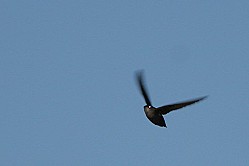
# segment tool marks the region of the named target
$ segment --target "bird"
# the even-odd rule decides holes
[[[184,101],[166,105],[159,107],[155,108],[157,107],[152,106],[152,104],[147,92],[144,82],[143,71],[140,71],[136,73],[136,75],[137,83],[139,87],[141,93],[144,98],[146,104],[144,107],[144,111],[146,116],[153,124],[161,127],[165,127],[167,128],[163,115],[165,115],[171,112],[171,111],[179,109],[193,104],[201,101],[207,98],[208,96],[199,97],[194,99]]]

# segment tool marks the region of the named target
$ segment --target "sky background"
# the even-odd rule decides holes
[[[230,165],[244,166],[249,163],[249,76],[249,4],[247,0],[228,1],[218,0],[201,1],[193,0],[145,0],[141,1],[127,0],[112,0],[35,1],[1,0],[0,5],[0,149],[0,166],[21,166],[34,165],[38,166],[99,165],[105,166],[114,165],[160,165],[179,166],[194,165],[211,166]],[[161,128],[152,124],[145,116],[143,109],[145,102],[139,91],[134,78],[135,72],[144,68],[146,83],[152,102],[155,107],[206,95],[210,95],[208,99],[197,104],[167,114],[165,118],[168,128]]]

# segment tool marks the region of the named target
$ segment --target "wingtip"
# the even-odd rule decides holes
[[[210,96],[208,95],[201,97],[200,100],[203,100],[208,98]]]
[[[136,78],[141,81],[143,79],[144,71],[142,68],[141,70],[137,70],[135,73]]]

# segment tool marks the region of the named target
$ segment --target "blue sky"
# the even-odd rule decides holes
[[[168,165],[172,166],[191,165],[215,166],[226,165],[234,165],[243,166],[249,163],[249,135],[248,126],[249,112],[248,107],[249,63],[249,2],[244,0],[230,1],[213,0],[209,1],[145,0],[141,1],[127,0],[106,1],[102,0],[68,1],[14,1],[0,1],[0,86],[1,90],[0,97],[0,163],[5,166],[20,165],[52,166],[57,165]],[[144,101],[135,83],[134,72],[144,68],[148,90],[154,107],[206,95],[210,95],[207,100],[171,113],[164,117],[169,128],[161,128],[149,122],[143,112]]]

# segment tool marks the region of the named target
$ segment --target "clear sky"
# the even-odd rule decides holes
[[[122,166],[135,165],[184,166],[188,165],[201,166],[213,166],[227,165],[246,166],[249,162],[249,64],[249,2],[245,0],[211,0],[207,1],[189,0],[145,0],[141,1],[129,0],[37,1],[2,0],[0,4],[0,157],[0,166],[25,166],[29,165],[42,166],[118,165]],[[134,72],[144,68],[146,83],[154,107],[207,95],[208,99],[197,104],[167,114],[165,118],[168,128],[161,128],[152,124],[145,116],[143,109],[145,102],[136,85]]]

